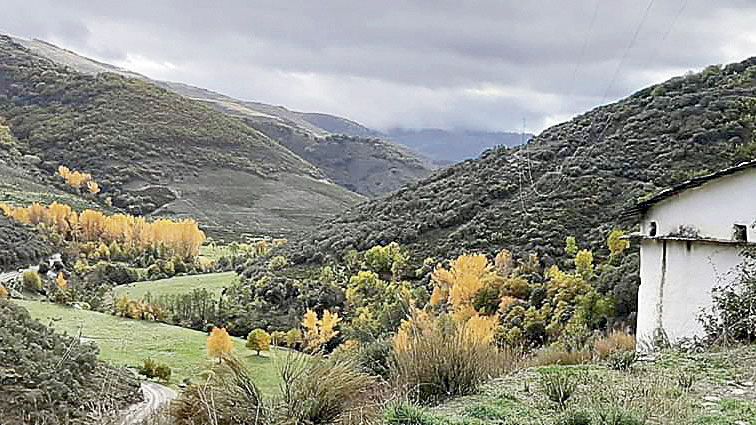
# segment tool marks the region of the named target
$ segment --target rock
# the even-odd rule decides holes
[[[721,399],[720,397],[712,396],[705,396],[703,399],[704,401],[713,403],[717,403],[721,401]]]

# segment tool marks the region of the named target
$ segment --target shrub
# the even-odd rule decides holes
[[[261,351],[267,351],[270,349],[271,341],[271,337],[265,330],[261,329],[255,329],[248,334],[247,340],[246,347],[256,352],[259,357]]]
[[[444,422],[427,413],[422,407],[408,402],[399,402],[391,405],[387,408],[384,414],[384,423],[387,425],[440,425]]]
[[[42,280],[40,276],[37,272],[33,271],[25,271],[22,276],[22,280],[23,286],[26,290],[40,292],[43,288],[43,284]]]
[[[357,351],[357,360],[364,371],[368,372],[372,375],[384,378],[388,378],[390,374],[390,363],[392,354],[392,350],[390,342],[386,340],[378,340],[362,345]]]
[[[303,338],[302,332],[298,328],[293,328],[286,332],[286,346],[293,349],[297,347],[302,342]]]
[[[694,384],[696,379],[696,375],[689,371],[681,371],[677,377],[677,384],[681,389],[686,391],[690,389]]]
[[[232,357],[228,357],[222,365],[218,365],[205,383],[190,385],[171,405],[169,414],[175,421],[175,425],[235,425],[240,424],[259,425],[268,424],[269,410],[265,408],[264,401],[260,392],[249,373],[239,361]]]
[[[756,341],[756,252],[748,251],[744,254],[745,259],[741,269],[741,277],[739,281],[717,287],[712,290],[712,306],[710,310],[702,313],[700,319],[706,332],[708,342],[714,344],[726,344],[736,342],[743,342],[750,343]]]
[[[599,425],[642,425],[646,422],[633,413],[614,407],[602,409],[595,412],[594,424]]]
[[[574,374],[570,371],[562,369],[546,369],[539,371],[540,383],[547,398],[558,405],[558,407],[562,409],[566,408],[568,401],[577,389],[577,380]]]
[[[555,344],[538,351],[534,357],[530,361],[531,366],[546,366],[557,365],[566,366],[590,363],[592,359],[591,353],[584,351],[570,351],[562,349],[558,344]]]
[[[156,378],[164,382],[169,382],[172,372],[171,368],[168,365],[159,363],[154,360],[150,358],[146,358],[144,362],[143,366],[138,369],[138,372],[148,378]]]
[[[91,344],[81,343],[78,338],[59,334],[32,317],[25,309],[10,301],[0,299],[0,371],[0,407],[0,423],[5,425],[18,424],[91,424],[96,408],[109,408],[115,411],[138,400],[139,384],[128,371],[109,367],[97,360],[98,348]]]
[[[42,275],[46,274],[50,269],[49,263],[47,261],[43,261],[39,263],[38,268],[38,273]]]
[[[289,354],[280,368],[282,399],[274,411],[286,419],[285,423],[305,423],[313,425],[331,423],[363,423],[375,420],[379,415],[376,400],[381,387],[376,379],[361,371],[355,362],[342,358],[328,359],[321,356],[309,357],[297,354]]]
[[[634,336],[624,332],[618,331],[613,331],[610,334],[603,338],[597,339],[594,343],[594,353],[599,360],[607,360],[613,355],[619,352],[634,352],[636,348],[636,341]]]
[[[281,256],[280,255],[272,258],[268,263],[268,269],[272,271],[275,271],[283,269],[288,266],[288,261],[285,256]]]
[[[636,351],[618,351],[611,355],[608,359],[608,366],[612,369],[616,370],[623,371],[629,370],[638,358]]]
[[[516,360],[507,352],[501,351],[492,344],[471,340],[468,336],[463,326],[443,326],[441,321],[435,321],[426,328],[411,330],[404,339],[396,339],[394,343],[394,354],[391,360],[391,379],[399,391],[409,391],[412,398],[421,403],[432,402],[459,395],[469,394],[477,390],[480,384],[491,378],[499,375]]]

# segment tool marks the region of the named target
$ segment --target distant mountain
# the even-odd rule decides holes
[[[118,73],[82,73],[27,48],[8,37],[0,36],[0,114],[15,137],[22,155],[21,165],[51,177],[60,164],[91,173],[102,188],[100,199],[111,196],[114,206],[131,212],[176,217],[193,217],[199,220],[211,234],[238,238],[244,233],[290,236],[311,227],[340,211],[365,199],[361,196],[329,181],[322,171],[277,142],[240,120],[142,79],[126,78]]]
[[[381,135],[346,119],[324,114],[295,112],[284,107],[237,99],[208,90],[181,83],[152,80],[143,75],[81,56],[73,52],[40,40],[15,40],[39,55],[84,73],[95,75],[105,72],[110,72],[152,83],[193,100],[205,103],[217,110],[241,119],[249,126],[276,141],[315,166],[331,181],[354,192],[371,197],[380,196],[396,190],[406,184],[427,176],[434,167],[430,162],[406,148],[385,140],[376,140]],[[339,123],[339,130],[334,131],[335,123]],[[340,137],[341,133],[353,137]]]
[[[476,158],[486,150],[498,146],[505,146],[510,147],[523,144],[535,136],[529,133],[491,132],[467,130],[417,129],[404,129],[398,128],[383,132],[371,129],[359,123],[337,116],[319,113],[298,113],[301,118],[318,127],[332,133],[360,137],[380,138],[393,141],[404,146],[430,160],[437,165],[444,166],[470,159]]]
[[[483,152],[488,149],[499,146],[511,147],[524,144],[535,136],[528,133],[491,132],[464,130],[418,129],[392,129],[386,133],[386,137],[440,163],[450,164],[476,158]]]

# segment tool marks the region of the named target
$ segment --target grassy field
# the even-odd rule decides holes
[[[122,366],[137,367],[148,357],[167,364],[172,368],[171,385],[175,386],[187,377],[196,383],[201,379],[200,374],[212,366],[214,360],[209,359],[206,352],[206,334],[196,331],[154,322],[130,320],[95,312],[78,310],[49,303],[18,300],[18,304],[28,309],[33,317],[61,332],[66,332],[70,335],[78,335],[80,331],[82,338],[96,342],[100,349],[100,358],[109,363]],[[268,394],[275,394],[278,389],[278,377],[274,356],[282,356],[281,351],[272,351],[258,356],[244,347],[244,341],[235,337],[235,353],[248,366],[261,390]]]
[[[756,345],[718,352],[687,354],[676,352],[664,353],[656,362],[638,362],[628,371],[613,370],[601,365],[559,366],[525,369],[490,383],[478,394],[456,399],[426,411],[428,423],[449,424],[461,423],[534,425],[549,424],[615,424],[756,425]],[[549,397],[548,385],[557,381],[542,377],[541,373],[556,374],[574,386],[563,409]],[[592,418],[587,421],[575,420],[582,415]],[[567,388],[571,385],[556,385],[556,388]]]
[[[220,294],[223,289],[235,283],[238,279],[238,275],[234,272],[226,272],[222,273],[216,273],[176,277],[162,280],[140,282],[119,286],[113,289],[115,297],[126,295],[132,299],[141,299],[149,292],[152,297],[159,297],[165,295],[178,295],[192,292],[195,289],[204,289],[216,296]]]

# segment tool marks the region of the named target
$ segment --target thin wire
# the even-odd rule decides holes
[[[597,17],[599,7],[601,3],[601,0],[596,0],[592,16],[582,44],[579,56],[574,68],[569,86],[570,90],[568,94],[570,97],[574,92],[576,79],[577,77],[579,68],[581,68],[583,63],[588,44],[589,44],[590,38],[593,32],[594,25]]]
[[[647,18],[650,10],[654,4],[654,0],[650,0],[645,10],[641,20],[636,28],[632,38],[630,42],[626,48],[620,61],[611,79],[609,84],[606,89],[603,97],[601,103],[603,103],[606,99],[610,90],[614,84],[619,74],[620,70],[628,56],[630,51],[636,42],[641,29]]]
[[[611,88],[614,84],[628,56],[630,51],[636,43],[641,30],[647,19],[650,11],[654,3],[654,0],[649,1],[628,45],[627,45],[611,79],[605,90],[600,103],[603,104],[606,99]],[[570,157],[569,157],[558,166],[557,172],[559,175],[559,179],[547,193],[541,193],[537,190],[536,186],[547,173],[543,173],[540,179],[532,185],[531,190],[539,197],[547,196],[557,191],[564,179],[564,175],[562,171],[567,163],[573,161],[581,150],[581,146],[578,146]],[[588,150],[586,156],[590,154],[595,146],[604,136],[606,131],[609,127],[609,123],[613,117],[613,113],[607,113],[607,118],[601,132],[596,139],[596,142],[588,146]]]
[[[582,43],[581,50],[573,70],[570,82],[568,85],[569,89],[567,96],[571,97],[575,90],[576,82],[578,71],[582,66],[585,58],[585,54],[591,38],[601,2],[601,0],[596,0],[594,6],[592,15]],[[533,191],[540,197],[541,195],[535,185],[532,175],[532,169],[527,145],[523,141],[524,149],[526,157],[528,169],[528,175],[530,183],[530,187],[529,190]],[[523,118],[523,127],[522,136],[524,139],[525,125],[525,118]]]

